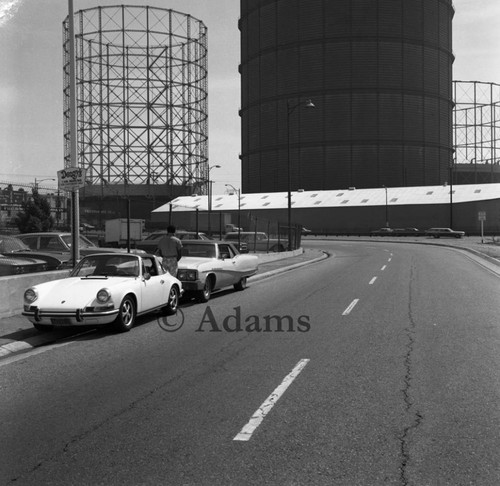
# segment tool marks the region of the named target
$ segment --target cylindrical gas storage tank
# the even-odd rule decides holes
[[[447,180],[452,156],[452,20],[454,12],[451,0],[241,0],[241,53],[242,189],[245,193],[287,191],[289,174],[291,189],[320,190],[352,187],[411,186],[440,184]],[[308,99],[312,99],[315,109],[305,106]]]

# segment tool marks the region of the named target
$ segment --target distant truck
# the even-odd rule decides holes
[[[123,246],[127,244],[128,240],[128,220],[125,218],[119,218],[105,221],[105,244],[113,246]],[[133,243],[142,240],[144,221],[143,219],[129,219],[130,227],[130,242]]]

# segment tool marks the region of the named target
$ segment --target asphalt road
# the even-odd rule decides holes
[[[317,241],[307,244],[330,251],[335,257],[255,283],[243,292],[227,291],[214,296],[208,304],[183,304],[181,316],[169,321],[154,316],[141,319],[138,326],[127,334],[91,333],[0,361],[0,484],[113,485],[157,484],[168,485],[496,485],[500,484],[500,375],[499,276],[452,249],[409,244]]]

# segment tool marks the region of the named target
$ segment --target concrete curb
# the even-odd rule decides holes
[[[255,275],[247,279],[250,284],[251,283],[255,282],[283,273],[287,272],[300,267],[318,262],[323,260],[329,257],[328,253],[323,252],[323,254],[313,259],[301,262],[284,267],[273,270],[260,274]]]

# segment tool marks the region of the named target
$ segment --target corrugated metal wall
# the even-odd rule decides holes
[[[452,152],[452,73],[451,24],[454,11],[450,0],[241,0],[241,54],[242,192],[267,192],[287,190],[288,152],[289,147],[292,189],[332,189],[346,187],[410,186],[440,184],[446,181]],[[317,108],[292,107],[310,98]],[[289,129],[290,146],[286,143]]]

